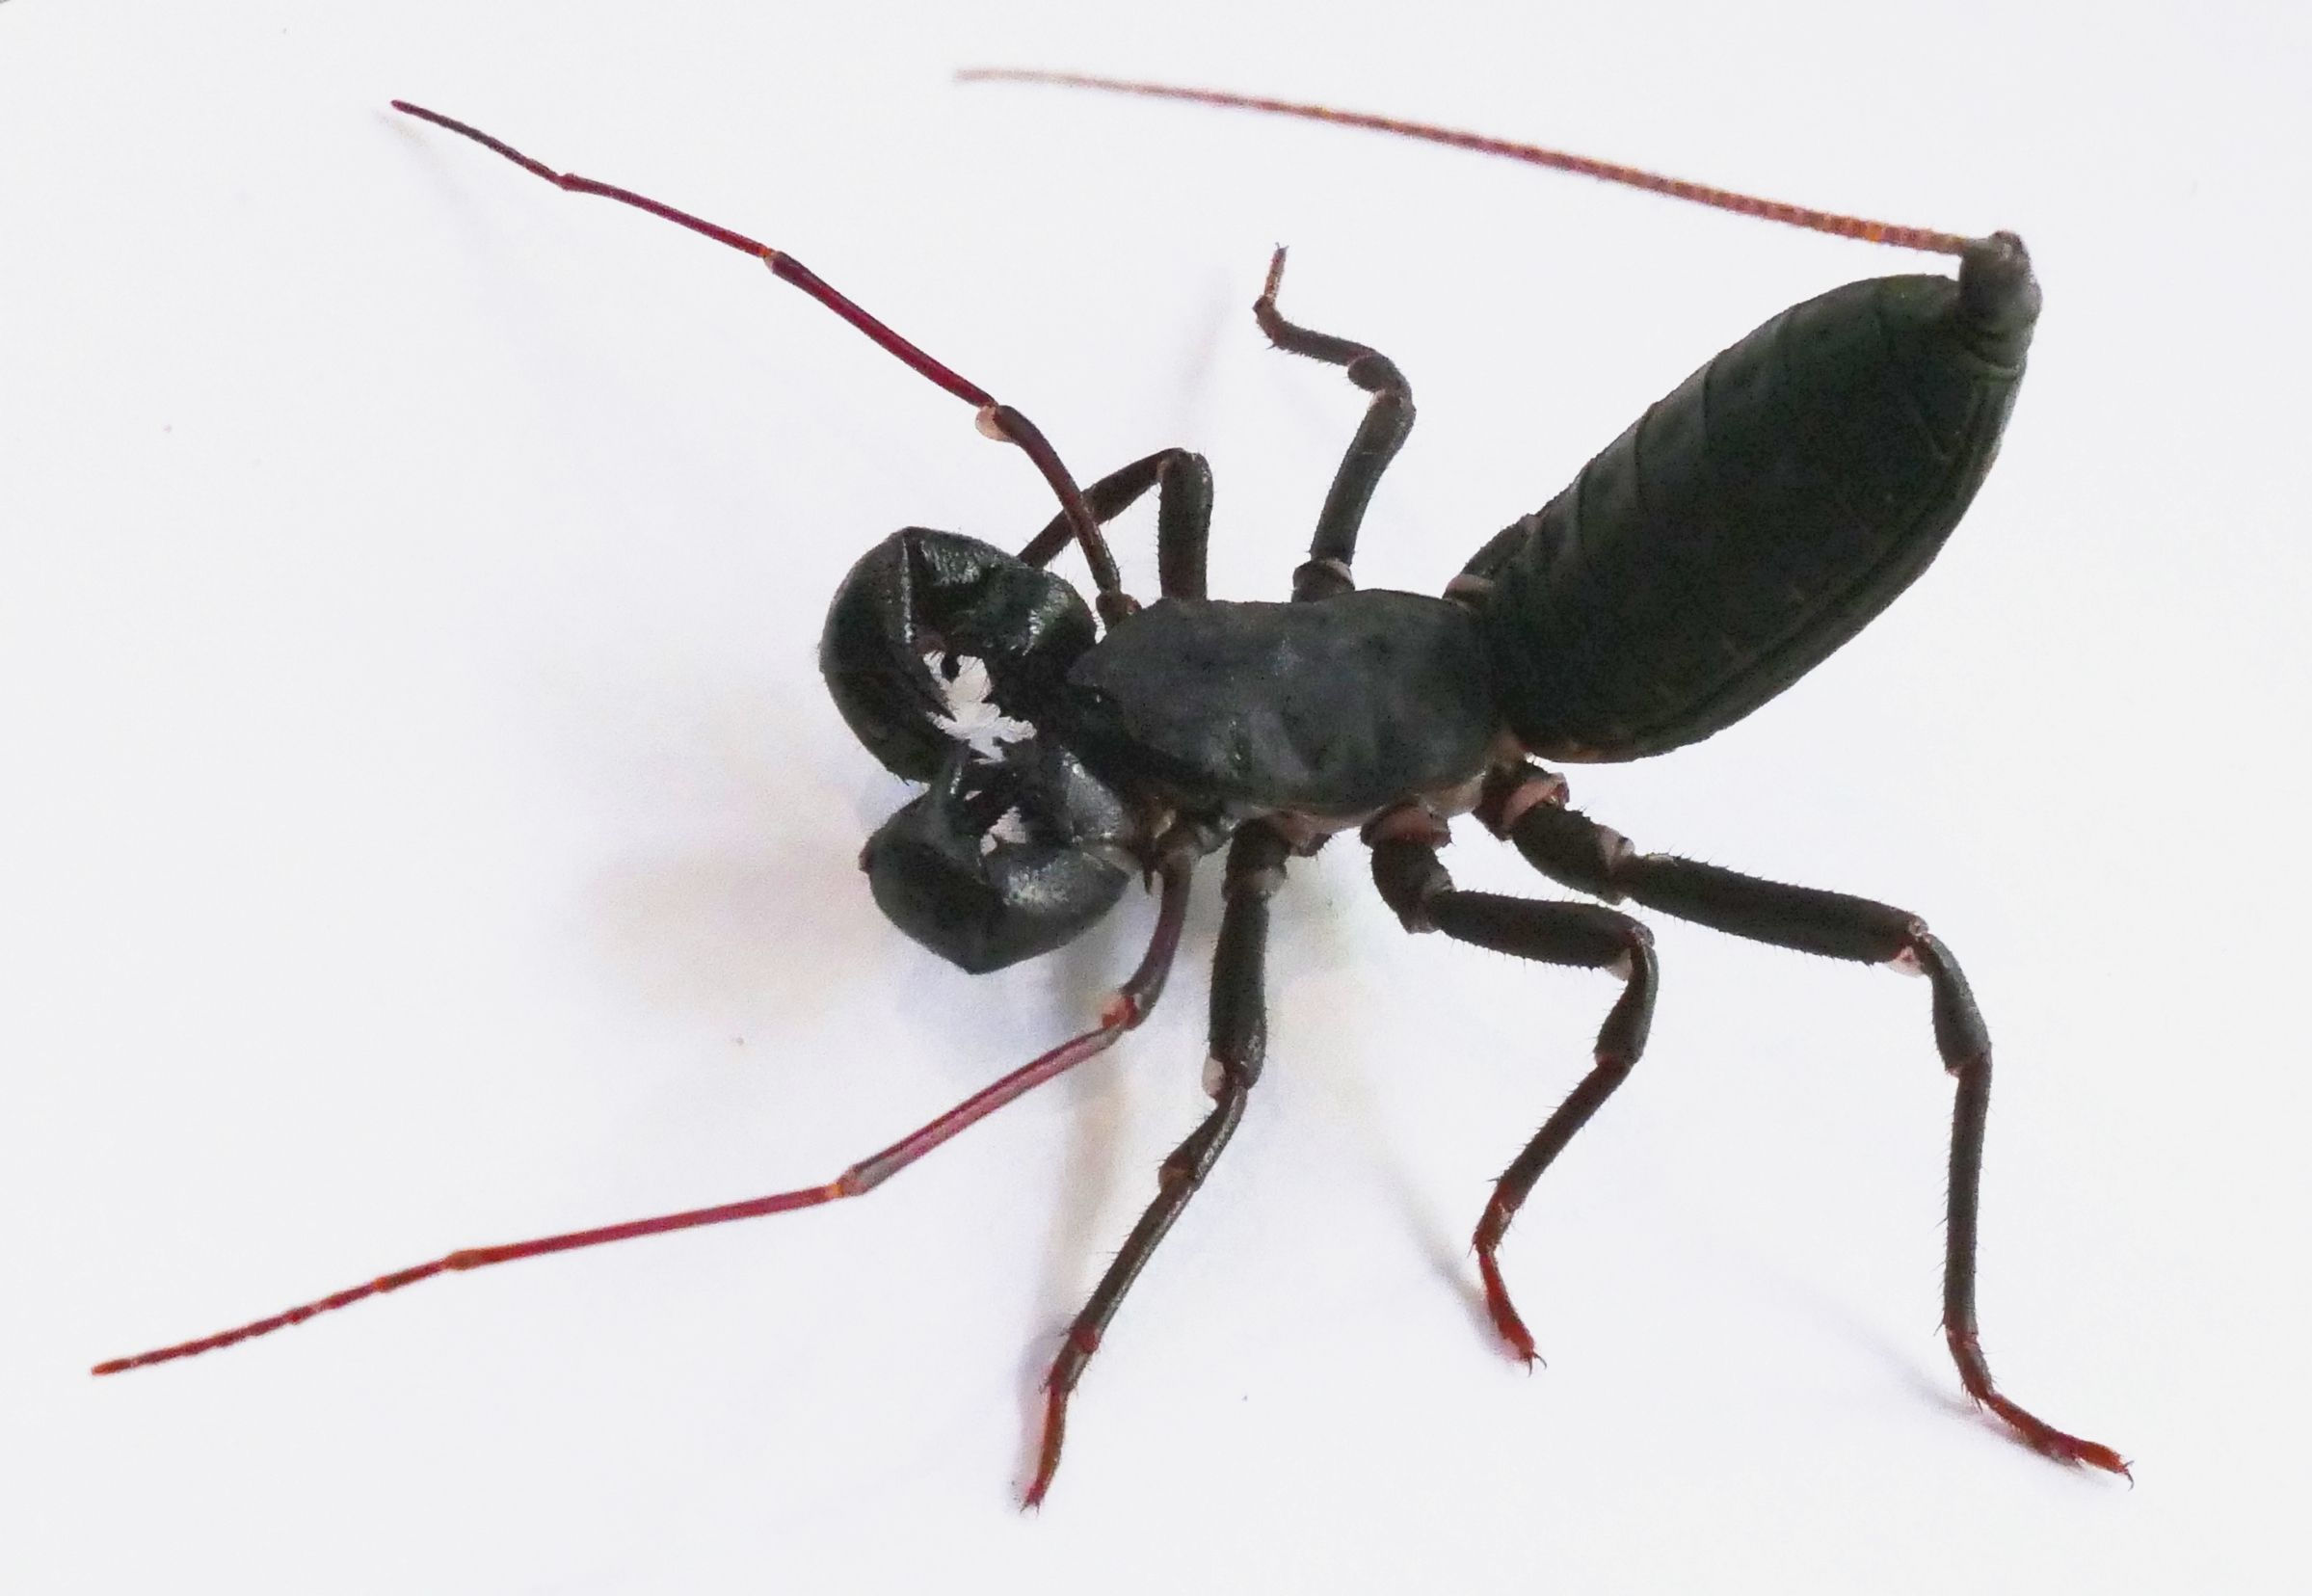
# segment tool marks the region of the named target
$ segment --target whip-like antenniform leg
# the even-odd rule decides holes
[[[1157,921],[1143,959],[1133,973],[1107,1001],[1100,1024],[1006,1076],[911,1134],[849,1167],[830,1183],[748,1200],[512,1243],[463,1249],[229,1330],[94,1366],[92,1373],[110,1374],[222,1348],[439,1275],[644,1237],[811,1208],[864,1194],[997,1109],[1103,1051],[1141,1022],[1159,998],[1178,945],[1184,918],[1194,849],[1183,844],[1167,852],[1159,864],[1160,895]]]
[[[978,427],[989,437],[1020,447],[1032,461],[1059,499],[1070,527],[1082,545],[1099,592],[1102,617],[1111,623],[1137,607],[1121,587],[1118,570],[1081,492],[1049,441],[1027,417],[933,358],[849,299],[784,252],[627,189],[580,175],[559,172],[472,126],[407,101],[394,100],[392,108],[469,139],[563,190],[616,200],[760,259],[775,276],[798,288],[845,320],[914,371],[976,408]]]

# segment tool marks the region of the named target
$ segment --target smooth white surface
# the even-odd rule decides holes
[[[6,1588],[17,1591],[1451,1590],[2252,1591],[2302,1588],[2305,1057],[2301,1017],[2305,27],[2297,8],[1952,6],[1231,7],[1175,4],[1103,22],[1075,8],[11,3],[0,7],[0,871],[9,1097],[0,1131]],[[1903,258],[1452,153],[1240,116],[945,80],[976,62],[1126,71],[1431,118],[1900,221],[2027,235],[2049,305],[2006,460],[1936,570],[1834,663],[1732,732],[1664,761],[1573,773],[1577,802],[1646,844],[1905,903],[1962,956],[1999,1039],[1980,1290],[1987,1350],[2015,1396],[2137,1459],[2138,1487],[2052,1469],[1965,1409],[1935,1332],[1946,1115],[1921,984],[1749,946],[1658,919],[1666,987],[1646,1063],[1542,1185],[1504,1256],[1551,1366],[1528,1379],[1481,1333],[1465,1240],[1492,1175],[1576,1077],[1611,986],[1399,933],[1348,843],[1295,870],[1275,929],[1271,1065],[1235,1146],[1136,1290],[1086,1381],[1050,1506],[1015,1513],[1042,1362],[1198,1112],[1210,881],[1167,1004],[1124,1050],[943,1150],[868,1203],[440,1282],[226,1354],[96,1383],[90,1361],[226,1325],[442,1250],[817,1182],[1078,1025],[1138,949],[1145,905],[1041,965],[970,980],[883,924],[851,859],[901,792],[844,733],[811,663],[824,598],[867,541],[914,521],[1020,542],[1050,514],[1036,477],[950,401],[741,258],[387,114],[399,94],[778,243],[1044,426],[1085,477],[1168,442],[1206,450],[1219,478],[1215,592],[1280,595],[1360,406],[1339,374],[1267,353],[1246,312],[1273,242],[1292,245],[1288,312],[1397,358],[1422,413],[1368,522],[1360,579],[1430,591],[1696,363],[1783,305]],[[1474,832],[1451,859],[1464,884],[1547,889]],[[1118,532],[1135,584],[1154,589],[1147,512]]]

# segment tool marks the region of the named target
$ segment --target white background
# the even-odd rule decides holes
[[[2299,7],[1948,5],[1157,6],[1104,23],[1078,6],[137,5],[12,0],[0,16],[0,948],[4,1501],[0,1584],[28,1591],[1491,1590],[2251,1591],[2300,1588],[2305,1469],[2302,928],[2306,29]],[[946,81],[972,62],[1070,66],[1324,99],[1542,141],[1814,203],[2033,243],[2048,308],[2004,461],[1943,560],[1852,648],[1736,731],[1660,762],[1575,772],[1576,802],[1649,845],[1887,898],[1923,912],[1964,960],[1999,1040],[1980,1290],[1987,1351],[2015,1396],[2137,1460],[2137,1486],[2048,1466],[1965,1407],[1935,1330],[1948,1087],[1929,1046],[1926,987],[1658,922],[1666,983],[1649,1056],[1535,1194],[1504,1260],[1551,1364],[1529,1378],[1487,1342],[1465,1241],[1491,1177],[1578,1076],[1612,985],[1400,933],[1347,842],[1295,870],[1275,930],[1271,1065],[1234,1147],[1131,1298],[1079,1393],[1066,1465],[1044,1513],[1017,1514],[1040,1368],[1197,1114],[1211,880],[1160,1015],[1114,1054],[976,1130],[864,1204],[438,1282],[249,1347],[98,1383],[90,1361],[226,1325],[444,1250],[817,1182],[1082,1024],[1145,935],[1139,899],[1069,952],[989,979],[950,971],[881,921],[851,859],[902,791],[843,732],[812,666],[825,597],[869,541],[914,521],[1020,542],[1050,513],[1035,475],[947,399],[746,260],[387,114],[399,94],[780,244],[1044,426],[1085,477],[1171,442],[1207,451],[1218,477],[1215,592],[1279,597],[1361,403],[1337,373],[1268,353],[1247,313],[1271,244],[1293,246],[1287,310],[1397,358],[1422,415],[1368,522],[1360,578],[1429,591],[1695,364],[1783,305],[1907,258],[1459,154],[1239,115]],[[1464,884],[1550,890],[1473,829],[1451,860]],[[1145,510],[1118,533],[1136,585],[1155,586]]]

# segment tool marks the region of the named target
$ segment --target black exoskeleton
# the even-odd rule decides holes
[[[2118,1469],[2117,1454],[2046,1424],[1995,1391],[1978,1344],[1973,1298],[1976,1210],[1988,1039],[1955,961],[1916,917],[1886,906],[1646,853],[1564,805],[1565,782],[1530,760],[1634,760],[1712,735],[1794,683],[1890,603],[1932,561],[1987,474],[2014,401],[2041,298],[2021,239],[2004,232],[1964,246],[1957,278],[1911,274],[1852,282],[1780,313],[1711,360],[1592,460],[1565,491],[1485,544],[1440,598],[1354,588],[1349,574],[1364,508],[1415,415],[1408,383],[1377,351],[1288,323],[1276,309],[1282,250],[1255,313],[1278,347],[1341,366],[1373,400],[1335,481],[1290,602],[1237,602],[1204,595],[1211,483],[1201,457],[1172,450],[1131,464],[1085,492],[1101,522],[1155,489],[1163,598],[1090,640],[1089,612],[1042,569],[1070,539],[1064,514],[1015,557],[952,534],[902,531],[858,562],[830,610],[821,663],[844,718],[896,774],[917,776],[943,736],[948,750],[933,786],[879,831],[864,858],[878,900],[912,938],[968,970],[982,971],[1056,946],[1115,902],[1124,854],[1154,876],[1235,838],[1213,1001],[1214,1114],[1166,1165],[1162,1191],[1076,1321],[1050,1376],[1042,1459],[1027,1500],[1040,1501],[1057,1464],[1068,1397],[1125,1292],[1232,1132],[1261,1053],[1258,931],[1287,859],[1354,828],[1372,845],[1375,884],[1405,923],[1531,959],[1615,971],[1627,983],[1599,1035],[1594,1068],[1502,1176],[1475,1237],[1491,1317],[1518,1356],[1535,1355],[1495,1260],[1509,1222],[1543,1169],[1628,1074],[1643,1051],[1659,974],[1645,927],[1613,909],[1459,891],[1438,857],[1450,816],[1470,811],[1565,886],[1807,952],[1905,968],[1932,984],[1937,1049],[1957,1081],[1944,1318],[1964,1385],[2032,1446],[2059,1459]],[[1115,807],[1064,800],[1080,780]]]
[[[1534,754],[1568,761],[1632,760],[1706,737],[1783,690],[1850,637],[1925,569],[1966,509],[1995,455],[2023,370],[2040,295],[2020,240],[2001,233],[1969,249],[1957,279],[1917,274],[1857,281],[1781,313],[1710,361],[1591,461],[1564,492],[1487,543],[1440,598],[1347,586],[1358,521],[1341,519],[1321,532],[1309,566],[1328,577],[1324,595],[1288,603],[1224,601],[1174,591],[1095,641],[1089,607],[1038,565],[955,534],[908,529],[871,549],[839,587],[822,639],[822,671],[848,724],[894,774],[941,782],[907,811],[909,831],[979,838],[979,850],[943,848],[935,870],[988,886],[1037,932],[990,936],[979,897],[951,930],[935,916],[893,913],[912,937],[974,971],[997,944],[1024,958],[1057,944],[1053,888],[1016,861],[1067,849],[1104,864],[1183,815],[1205,824],[1209,839],[1259,819],[1304,842],[1413,806],[1445,815],[1475,808],[1479,779]],[[1262,316],[1282,346],[1374,373],[1386,447],[1353,450],[1332,495],[1359,509],[1412,424],[1410,387],[1377,354],[1288,325],[1274,314],[1272,279]],[[1136,463],[1090,490],[1103,519],[1175,467],[1204,475],[1201,459],[1168,454]],[[1050,766],[1098,778],[1138,823],[1079,814],[1032,772]],[[1010,738],[973,750],[952,699],[961,659]],[[1070,901],[1079,929],[1116,897],[1087,879]],[[1056,743],[1081,761],[1023,761],[1017,748]],[[883,899],[887,827],[867,853]],[[1204,545],[1204,524],[1159,532]]]
[[[2002,233],[1969,246],[1956,281],[1932,274],[1880,278],[1839,288],[1781,313],[1703,366],[1592,460],[1563,492],[1484,547],[1465,574],[1493,583],[1486,609],[1503,704],[1523,741],[1542,757],[1580,761],[1624,759],[1673,749],[1722,729],[1782,691],[1848,639],[1927,568],[1968,506],[1993,462],[2016,391],[2041,300],[2020,239]]]
[[[1965,1389],[2036,1450],[2060,1461],[2124,1472],[2117,1452],[2047,1424],[1997,1391],[1979,1344],[1974,1295],[1980,1173],[1992,1062],[1988,1033],[1954,957],[1909,911],[1642,850],[1566,805],[1566,782],[1534,760],[1634,760],[1712,735],[1824,660],[1922,572],[1969,506],[1999,448],[2040,305],[2027,252],[2011,233],[1975,240],[1811,211],[1475,135],[1284,102],[1046,74],[987,72],[1311,117],[1480,149],[1833,232],[1959,255],[1957,279],[1914,274],[1854,282],[1784,311],[1710,361],[1593,459],[1562,493],[1489,540],[1438,598],[1353,589],[1352,565],[1366,505],[1414,422],[1410,386],[1372,348],[1293,325],[1276,309],[1281,249],[1254,314],[1278,348],[1340,367],[1370,398],[1285,602],[1219,601],[1205,592],[1212,485],[1203,458],[1177,448],[1144,457],[1081,491],[1034,424],[864,311],[785,253],[628,190],[548,168],[475,128],[400,101],[404,112],[477,142],[565,190],[613,198],[751,255],[974,411],[983,432],[1024,452],[1053,490],[1062,513],[1016,556],[959,534],[908,528],[869,550],[836,594],[822,640],[821,668],[844,718],[879,761],[927,787],[874,832],[860,857],[878,904],[908,936],[970,971],[991,971],[1060,946],[1113,907],[1139,872],[1159,900],[1146,953],[1087,1029],[827,1182],[729,1204],[451,1254],[241,1327],[96,1366],[105,1374],[227,1345],[434,1276],[643,1236],[795,1210],[862,1195],[997,1109],[1114,1046],[1157,1001],[1183,934],[1189,883],[1200,859],[1227,848],[1205,1078],[1213,1108],[1161,1166],[1159,1191],[1075,1320],[1050,1370],[1032,1505],[1054,1477],[1071,1394],[1132,1283],[1233,1135],[1264,1062],[1267,907],[1292,859],[1351,829],[1369,844],[1374,885],[1406,928],[1620,978],[1586,1075],[1499,1178],[1474,1237],[1491,1320],[1515,1354],[1535,1356],[1497,1260],[1509,1224],[1540,1175],[1643,1055],[1661,974],[1649,931],[1618,906],[1639,905],[1763,943],[1925,976],[1937,1055],[1955,1080],[1943,1295],[1944,1332]],[[1545,874],[1603,903],[1533,900],[1458,890],[1438,852],[1467,812]],[[1126,592],[1099,527],[1153,490],[1161,599],[1142,611]],[[1044,568],[1073,541],[1087,556],[1095,605]]]

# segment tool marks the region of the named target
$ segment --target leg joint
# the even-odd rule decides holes
[[[1290,839],[1269,823],[1256,822],[1239,828],[1232,842],[1223,879],[1223,893],[1228,899],[1250,898],[1265,899],[1279,891],[1286,877],[1285,865],[1293,849]]]
[[[1240,1097],[1248,1093],[1259,1077],[1262,1060],[1257,1053],[1248,1056],[1227,1057],[1215,1052],[1205,1059],[1202,1077],[1202,1085],[1208,1096],[1217,1102],[1223,1102],[1233,1096]]]
[[[1475,812],[1478,820],[1498,838],[1507,839],[1527,809],[1544,803],[1562,808],[1570,792],[1565,777],[1528,760],[1495,768],[1486,775]],[[1491,591],[1491,580],[1464,575],[1454,581],[1477,584],[1483,592]],[[1452,586],[1448,583],[1448,598],[1453,597]]]
[[[1429,903],[1441,893],[1451,891],[1451,877],[1436,857],[1435,849],[1425,842],[1401,838],[1385,838],[1371,844],[1371,870],[1377,889],[1408,931],[1420,933],[1437,929],[1429,911]]]
[[[1337,558],[1317,557],[1305,562],[1293,572],[1291,590],[1294,601],[1310,601],[1329,598],[1355,590],[1354,579],[1346,563]]]

